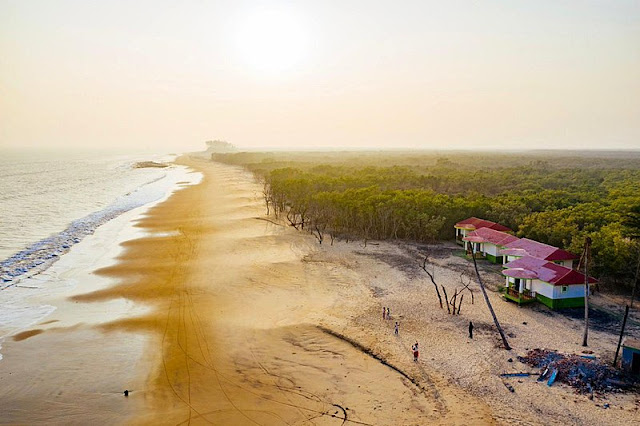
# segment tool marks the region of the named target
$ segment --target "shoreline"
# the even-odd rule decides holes
[[[0,291],[12,305],[29,306],[29,291],[16,289],[43,289],[35,298],[40,298],[49,291],[56,291],[60,277],[75,269],[76,257],[89,246],[89,250],[93,250],[100,255],[105,251],[109,251],[113,263],[118,254],[120,244],[128,240],[141,237],[132,224],[145,215],[146,211],[155,205],[161,203],[186,184],[196,184],[197,180],[189,180],[188,175],[190,171],[185,168],[175,168],[164,175],[142,185],[136,192],[144,188],[152,199],[140,205],[132,205],[117,211],[109,217],[109,211],[124,197],[120,197],[105,208],[92,213],[85,217],[71,221],[67,228],[45,239],[29,245],[29,247],[39,246],[46,242],[61,238],[73,227],[93,217],[101,217],[100,221],[92,225],[96,227],[78,237],[73,237],[74,241],[65,246],[48,261],[35,262],[33,267],[20,275],[13,277],[0,286]],[[49,312],[42,313],[27,323],[13,324],[4,317],[0,317],[0,339],[8,337],[40,320],[55,311],[55,307],[50,307]],[[28,248],[8,257],[4,262],[20,257],[30,249]],[[81,244],[85,239],[94,240],[87,244]],[[122,231],[126,226],[129,230],[128,234]],[[111,237],[112,233],[119,233],[118,237]],[[86,263],[85,259],[80,261]]]
[[[15,307],[15,314],[19,322],[5,323],[0,331],[5,335],[1,342],[0,379],[3,383],[0,395],[4,406],[0,418],[0,422],[21,423],[59,423],[64,418],[73,423],[83,423],[87,418],[109,423],[133,414],[133,405],[126,406],[122,414],[117,411],[123,383],[136,382],[137,370],[145,360],[146,336],[130,334],[108,336],[96,329],[96,325],[123,316],[138,315],[145,312],[145,308],[122,299],[100,304],[80,306],[68,298],[91,289],[106,288],[115,284],[111,278],[95,276],[94,270],[116,263],[123,250],[121,244],[129,240],[144,237],[147,232],[136,225],[152,207],[165,201],[191,181],[197,184],[191,170],[181,168],[172,171],[162,196],[151,202],[132,209],[101,225],[91,234],[75,245],[53,265],[36,275],[22,279],[18,286],[4,291],[5,303]],[[48,307],[46,311],[36,310],[39,306]],[[61,403],[66,409],[56,413]]]
[[[606,398],[614,409],[605,410],[583,396],[574,396],[565,386],[541,387],[531,380],[501,379],[497,374],[525,368],[513,358],[543,341],[566,351],[576,350],[572,320],[517,307],[489,295],[514,348],[511,352],[496,348],[497,338],[483,300],[465,301],[460,316],[451,316],[438,307],[431,285],[419,268],[415,247],[383,242],[365,247],[357,242],[318,246],[316,238],[272,222],[265,215],[260,188],[249,173],[238,167],[185,157],[177,161],[203,173],[202,182],[174,192],[168,199],[151,207],[135,224],[140,236],[125,242],[116,262],[94,272],[112,284],[66,298],[72,319],[85,310],[98,311],[112,303],[126,303],[132,309],[87,325],[70,323],[58,331],[59,323],[42,324],[41,330],[24,330],[24,339],[10,344],[25,351],[72,348],[77,352],[67,365],[85,360],[77,375],[95,380],[93,405],[111,422],[155,423],[276,424],[290,423],[331,424],[344,420],[364,424],[591,424],[633,424],[639,403],[630,395],[611,395]],[[469,268],[464,259],[448,255],[431,258],[438,282],[452,291],[459,282],[459,271]],[[607,333],[591,332],[593,348],[599,356],[611,339]],[[91,370],[102,360],[105,369],[123,370],[114,378]],[[414,362],[409,348],[417,339],[420,343],[420,362]],[[72,422],[81,423],[93,419],[88,412],[73,413]],[[477,327],[473,342],[466,337],[466,324],[471,319]],[[380,307],[391,306],[391,321],[381,319]],[[128,377],[129,398],[122,397],[123,377]],[[69,398],[48,390],[46,396],[54,401]],[[30,419],[36,422],[60,422],[60,417]],[[138,361],[129,360],[130,350],[143,353]],[[400,321],[400,335],[393,335],[393,322]],[[64,356],[55,354],[53,364],[64,364]],[[550,327],[558,327],[553,336],[544,335]],[[0,360],[0,380],[6,377]],[[95,355],[96,364],[85,361]],[[113,359],[104,358],[105,350]]]
[[[254,179],[241,169],[198,160],[183,160],[205,174],[201,184],[177,193],[166,203],[156,206],[139,225],[166,237],[145,238],[128,242],[120,263],[97,273],[119,279],[120,284],[107,289],[75,297],[73,301],[94,302],[123,297],[152,307],[148,314],[103,324],[100,328],[108,333],[124,331],[151,335],[146,353],[154,357],[156,367],[149,373],[142,394],[135,392],[128,398],[137,398],[139,413],[132,420],[137,423],[204,421],[218,423],[282,424],[340,415],[330,410],[342,407],[351,420],[369,424],[414,423],[426,419],[432,422],[462,424],[468,418],[492,424],[489,413],[478,400],[457,389],[434,388],[433,382],[423,390],[369,355],[318,328],[329,318],[348,321],[343,315],[374,302],[364,283],[352,284],[355,277],[345,270],[327,277],[327,265],[304,262],[317,250],[313,242],[293,230],[260,220],[263,210]]]
[[[18,248],[5,259],[0,260],[0,291],[14,286],[45,271],[56,263],[61,257],[70,252],[73,247],[87,237],[91,235],[101,226],[132,210],[148,207],[164,200],[167,196],[178,183],[175,177],[185,170],[174,169],[157,176],[150,176],[136,188],[127,193],[122,193],[101,208],[70,220],[62,230],[56,231],[47,236],[25,244],[22,248]],[[164,180],[174,180],[165,187]],[[132,169],[139,168],[134,165]],[[119,167],[125,167],[122,163]]]

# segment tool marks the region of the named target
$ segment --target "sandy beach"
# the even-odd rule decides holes
[[[185,156],[177,161],[203,174],[202,183],[184,188],[153,208],[135,225],[146,235],[126,242],[115,264],[100,267],[94,273],[112,284],[55,297],[58,309],[44,321],[4,342],[0,367],[1,423],[85,424],[93,420],[106,424],[314,424],[318,425],[531,424],[640,424],[638,394],[610,395],[593,401],[560,384],[549,388],[531,378],[500,378],[499,373],[532,370],[516,360],[530,348],[545,347],[578,354],[582,351],[580,322],[536,309],[520,308],[489,295],[514,349],[503,351],[476,284],[474,305],[466,297],[460,316],[451,316],[439,307],[430,283],[419,267],[420,255],[415,246],[386,243],[339,242],[319,245],[313,237],[266,217],[259,186],[245,170]],[[469,262],[443,247],[430,259],[437,281],[453,293],[461,273],[470,271]],[[609,356],[616,336],[592,330],[590,348],[596,356]],[[414,363],[410,349],[415,340],[420,342],[420,362]],[[476,326],[476,336],[469,340],[466,329],[470,319]],[[390,306],[392,320],[382,319],[381,306]],[[396,320],[400,325],[398,337],[392,331]]]

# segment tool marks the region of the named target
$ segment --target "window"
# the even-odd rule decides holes
[[[562,286],[561,291],[563,292],[561,293],[566,293],[568,290],[568,286]]]

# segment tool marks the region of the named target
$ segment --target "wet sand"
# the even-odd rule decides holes
[[[81,307],[125,299],[150,308],[147,314],[128,316],[80,330],[45,328],[39,326],[21,335],[13,346],[37,346],[42,351],[74,347],[73,359],[86,358],[88,366],[71,369],[76,381],[89,380],[97,387],[114,390],[100,397],[94,394],[86,401],[96,409],[69,417],[54,409],[46,419],[14,411],[11,420],[58,423],[96,420],[95,410],[102,410],[99,417],[107,423],[172,424],[446,424],[492,423],[489,407],[431,370],[427,362],[398,366],[366,352],[368,342],[352,341],[344,329],[356,316],[379,305],[365,280],[346,265],[309,261],[317,247],[309,236],[265,220],[259,185],[243,170],[187,157],[179,161],[205,174],[201,184],[177,191],[169,200],[151,209],[137,225],[153,233],[151,237],[128,241],[118,263],[96,273],[117,279],[117,285],[72,297],[69,301]],[[144,356],[126,361],[126,336],[145,336]],[[105,351],[114,340],[122,343],[119,361],[106,360],[97,353],[102,348],[95,335],[104,336]],[[69,366],[46,369],[42,380],[52,385]],[[120,392],[126,387],[133,390],[127,399]],[[101,370],[92,363],[93,358],[105,364]],[[66,364],[56,354],[53,363]],[[335,335],[345,333],[346,340]],[[120,362],[117,370],[111,363]]]
[[[166,236],[130,241],[120,264],[98,272],[121,279],[121,285],[76,297],[76,301],[89,302],[122,297],[154,307],[149,315],[102,324],[101,329],[108,332],[120,330],[151,333],[153,339],[146,352],[156,357],[146,379],[145,388],[136,395],[140,410],[133,420],[140,423],[285,424],[340,424],[346,421],[356,424],[422,424],[426,422],[467,423],[470,414],[477,420],[490,422],[490,415],[483,405],[460,389],[440,389],[429,378],[428,367],[423,367],[426,381],[414,383],[368,354],[318,327],[330,318],[348,321],[350,316],[375,303],[367,286],[347,270],[303,261],[316,248],[306,235],[264,220],[259,188],[244,170],[192,159],[183,162],[204,174],[202,184],[178,192],[169,201],[154,208],[139,225]]]
[[[470,304],[466,297],[462,316],[452,316],[437,307],[430,284],[418,266],[415,246],[380,242],[365,247],[359,242],[320,246],[312,236],[282,225],[265,215],[260,186],[244,170],[191,157],[179,161],[204,174],[201,184],[184,188],[151,210],[136,224],[145,236],[127,241],[117,262],[95,271],[111,285],[95,286],[99,289],[58,299],[58,310],[48,319],[4,342],[7,356],[0,363],[0,399],[7,408],[0,412],[0,423],[109,424],[373,424],[377,425],[470,424],[636,424],[640,401],[632,394],[611,395],[590,400],[563,386],[541,386],[533,379],[501,379],[499,373],[523,371],[529,368],[513,360],[528,348],[546,346],[577,353],[580,324],[544,310],[522,309],[489,295],[515,349],[502,351],[484,303]],[[450,253],[431,258],[437,281],[452,294],[470,263]],[[593,331],[590,346],[598,356],[607,356],[615,336]],[[421,361],[413,363],[410,347],[418,339],[421,345]],[[392,306],[392,321],[381,319],[381,306]],[[473,341],[465,336],[469,319],[477,325]],[[400,321],[400,335],[393,335],[393,322]],[[125,399],[122,390],[132,390]],[[604,401],[613,408],[603,410]]]

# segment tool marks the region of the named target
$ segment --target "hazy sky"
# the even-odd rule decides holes
[[[606,0],[348,1],[182,1],[0,0],[0,147],[136,147],[163,150],[192,150],[208,139],[223,139],[242,147],[351,148],[377,147],[436,148],[640,148],[640,0]]]

